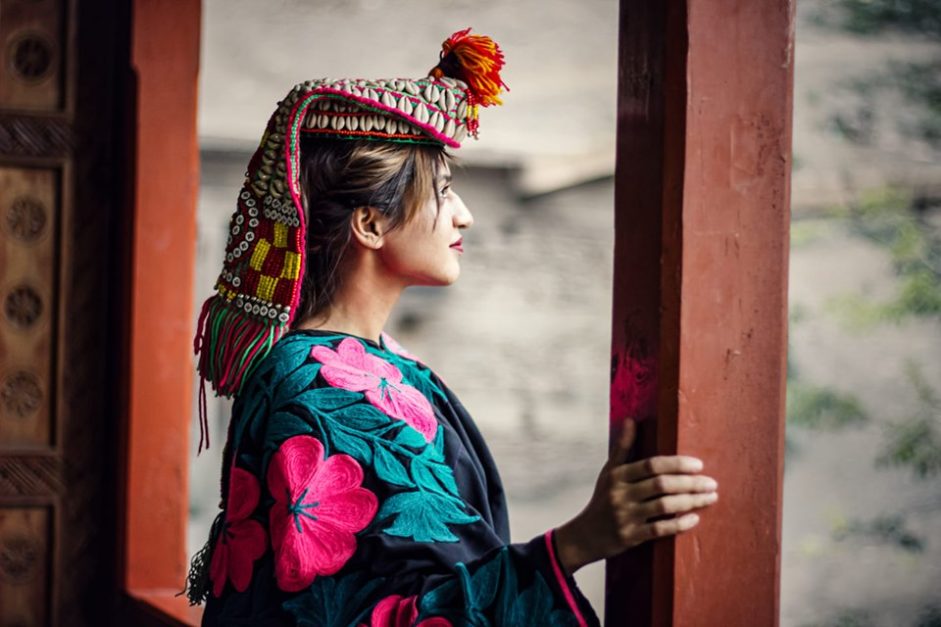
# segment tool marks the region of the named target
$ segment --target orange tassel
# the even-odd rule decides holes
[[[471,28],[456,32],[443,43],[439,63],[428,74],[437,79],[445,75],[465,82],[474,96],[475,104],[486,106],[503,104],[499,96],[503,89],[510,90],[500,77],[500,71],[504,65],[504,56],[498,45],[488,36],[470,34]]]

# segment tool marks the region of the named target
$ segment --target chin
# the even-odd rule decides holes
[[[421,282],[422,285],[431,286],[447,286],[456,282],[460,275],[460,267],[458,266],[453,268],[449,268],[445,271],[441,273],[427,278]]]

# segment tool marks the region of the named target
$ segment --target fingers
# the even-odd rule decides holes
[[[675,535],[691,529],[699,523],[699,516],[695,513],[675,518],[662,520],[644,525],[638,532],[641,541],[650,540]]]
[[[718,484],[713,478],[703,475],[685,475],[665,474],[642,480],[629,485],[629,491],[638,500],[645,500],[662,495],[685,493],[692,493],[713,492],[717,490]]]
[[[626,458],[636,438],[637,427],[635,421],[630,418],[626,418],[623,423],[620,432],[610,449],[609,454],[609,462],[612,464],[621,464]]]
[[[619,479],[631,483],[659,475],[674,474],[690,474],[700,472],[703,468],[702,461],[694,457],[676,455],[678,456],[657,456],[644,459],[639,461],[624,465],[617,469]]]
[[[636,506],[637,515],[646,520],[656,517],[667,515],[684,514],[692,510],[701,508],[711,505],[717,501],[718,497],[716,491],[697,494],[682,494],[665,496],[642,503]]]

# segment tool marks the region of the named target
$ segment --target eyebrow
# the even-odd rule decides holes
[[[450,184],[452,181],[452,177],[451,173],[449,173],[445,174],[439,175],[439,183],[442,183],[441,182]]]

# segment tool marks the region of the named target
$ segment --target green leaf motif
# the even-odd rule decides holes
[[[368,443],[360,437],[353,433],[340,429],[331,429],[328,434],[331,442],[336,449],[353,457],[364,466],[370,466],[373,462],[372,449]]]
[[[314,431],[310,424],[300,416],[292,413],[281,411],[274,414],[268,419],[268,426],[266,434],[266,441],[268,446],[276,445],[288,438],[297,435],[309,434]]]
[[[525,624],[542,625],[549,627],[565,627],[576,624],[575,617],[569,612],[553,609],[552,592],[541,575],[537,572],[528,588],[518,592],[517,575],[511,562],[508,558],[504,564],[503,572],[504,578],[499,601],[498,624],[509,625]]]
[[[277,383],[275,388],[274,401],[274,406],[279,408],[296,397],[304,390],[310,387],[319,372],[321,365],[316,362],[310,362],[301,365]]]
[[[488,561],[478,566],[472,574],[464,564],[457,564],[457,577],[431,590],[421,598],[419,620],[435,616],[446,616],[455,624],[479,626],[502,625],[570,626],[576,623],[574,616],[565,610],[555,609],[553,593],[539,572],[534,572],[532,581],[527,588],[520,590],[516,569],[507,549],[503,548]]]
[[[441,464],[432,464],[429,467],[437,480],[444,489],[450,494],[454,496],[459,496],[459,491],[452,472],[448,466]]]
[[[298,594],[283,604],[283,608],[295,616],[298,627],[343,627],[359,624],[370,610],[377,592],[383,583],[383,579],[366,580],[361,574],[353,574],[339,579],[335,577],[318,577],[306,591]]]
[[[303,336],[290,336],[279,341],[276,345],[269,358],[272,362],[270,381],[277,382],[283,380],[288,374],[309,361],[311,345]]]
[[[421,457],[416,457],[412,459],[411,467],[412,475],[416,483],[420,488],[446,496],[448,492],[437,480],[432,468],[440,465],[438,464],[425,462]]]
[[[416,449],[422,449],[428,444],[420,433],[407,425],[403,425],[396,435],[393,441],[398,444],[410,447]]]
[[[418,542],[454,542],[459,540],[448,527],[448,524],[468,524],[479,520],[479,516],[465,514],[453,500],[429,492],[409,491],[396,494],[385,500],[376,518],[380,519],[395,517],[394,523],[384,531],[388,535],[411,538]]]
[[[389,425],[393,420],[380,410],[372,405],[364,403],[358,403],[358,404],[345,407],[341,413],[334,418],[351,428],[361,431],[371,431]]]
[[[324,442],[326,456],[338,453],[349,455],[365,467],[372,469],[378,479],[391,487],[409,490],[388,498],[377,521],[388,526],[385,533],[421,541],[458,541],[457,537],[447,525],[466,524],[480,519],[467,512],[451,470],[444,461],[444,430],[439,426],[434,443],[427,443],[422,435],[402,421],[394,419],[366,401],[364,394],[327,385],[317,378],[322,364],[309,357],[312,344],[331,345],[336,338],[320,337],[314,343],[309,336],[288,336],[272,354],[273,362],[264,373],[258,372],[256,393],[251,395],[254,411],[261,418],[256,421],[264,430],[265,446],[264,466],[282,441],[296,435],[310,434]],[[421,381],[420,389],[428,396],[443,393],[432,381],[430,371],[407,360],[392,359],[412,381]]]
[[[291,398],[291,402],[303,405],[321,412],[328,412],[353,405],[363,399],[364,394],[333,387],[318,387],[301,393]]]
[[[240,398],[247,398],[245,405],[239,410],[233,409],[233,416],[238,416],[233,433],[233,448],[238,450],[241,446],[241,441],[246,428],[248,428],[251,438],[257,442],[260,436],[260,431],[266,423],[264,419],[270,409],[270,398],[267,391],[259,391]]]
[[[381,441],[373,442],[374,458],[374,466],[378,477],[385,482],[395,485],[405,487],[413,487],[414,485],[410,479],[402,463],[390,452],[383,446]]]

